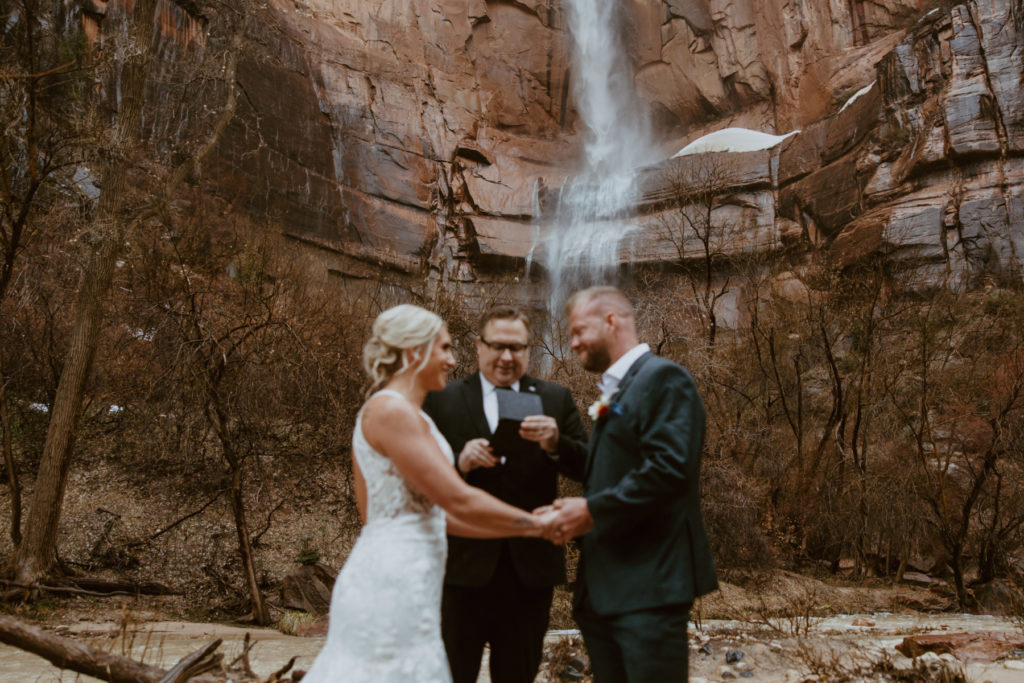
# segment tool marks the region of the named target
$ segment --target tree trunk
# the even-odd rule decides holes
[[[250,538],[242,495],[241,468],[234,469],[232,476],[231,502],[238,538],[240,556],[247,584],[252,600],[252,606],[254,621],[261,626],[270,625],[270,617],[261,591],[258,584],[254,559],[252,555]]]
[[[2,448],[7,481],[10,490],[11,500],[11,520],[10,535],[13,547],[17,548],[21,542],[21,489],[14,459],[7,399],[6,392],[6,382],[2,370],[0,370],[0,431],[2,431]]]
[[[251,597],[253,617],[256,623],[264,626],[270,624],[270,617],[261,591],[258,584],[255,562],[251,550],[251,541],[244,507],[242,474],[243,460],[235,449],[233,440],[227,430],[228,419],[222,412],[216,390],[217,378],[213,372],[213,376],[207,375],[208,382],[205,388],[207,396],[206,414],[220,442],[223,456],[231,472],[230,500],[238,541],[240,558],[246,583]]]
[[[151,54],[156,0],[137,0],[132,19],[132,32],[136,43],[134,55],[124,68],[125,82],[110,161],[104,167],[101,185],[102,191],[92,232],[97,246],[85,265],[76,302],[76,318],[55,398],[27,520],[24,539],[15,556],[13,574],[17,582],[30,585],[57,569],[56,539],[69,468],[87,380],[95,354],[104,314],[104,301],[112,281],[116,260],[123,242],[125,227],[120,213],[129,162],[138,145],[145,82]]]

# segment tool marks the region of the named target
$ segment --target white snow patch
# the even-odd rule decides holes
[[[709,134],[695,140],[673,155],[673,158],[696,154],[716,152],[745,152],[771,149],[787,138],[800,132],[796,130],[781,136],[742,128],[727,128]]]
[[[125,325],[125,329],[133,338],[148,342],[152,341],[155,335],[155,330],[144,330],[140,328],[132,328]]]
[[[30,403],[27,408],[35,412],[44,413],[44,414],[49,412],[49,408],[46,404],[38,403]]]
[[[846,101],[839,111],[840,113],[856,101],[857,99],[866,94],[874,87],[876,81],[872,81],[871,83],[858,91]]]
[[[97,180],[91,169],[85,166],[76,167],[72,180],[83,194],[88,198],[92,200],[97,200],[102,192],[97,184]]]
[[[108,409],[108,414],[112,415],[121,413],[125,409],[121,406],[117,405],[110,405]]]

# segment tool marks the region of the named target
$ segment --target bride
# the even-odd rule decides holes
[[[463,481],[454,469],[452,451],[429,417],[419,409],[428,391],[442,389],[455,365],[450,334],[439,316],[413,305],[400,305],[383,312],[374,323],[372,335],[364,348],[364,366],[371,379],[371,394],[357,417],[353,437],[353,460],[357,503],[365,525],[334,586],[330,609],[330,624],[325,644],[305,678],[303,683],[412,681],[445,683],[451,680],[440,632],[440,604],[446,553],[446,533],[472,537],[540,536],[547,519],[508,505]]]

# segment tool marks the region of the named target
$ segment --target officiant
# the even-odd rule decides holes
[[[429,394],[423,406],[452,447],[460,474],[470,483],[525,511],[550,503],[557,495],[558,472],[577,480],[582,479],[587,437],[577,408],[568,388],[527,376],[531,336],[530,320],[520,308],[502,305],[488,310],[480,320],[476,342],[478,373],[450,382],[444,390]],[[554,587],[566,581],[564,550],[541,539],[476,540],[449,536],[447,566],[442,604],[442,631],[454,683],[476,683],[485,644],[490,646],[490,676],[493,683],[530,683],[538,673]]]

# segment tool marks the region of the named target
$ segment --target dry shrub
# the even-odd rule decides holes
[[[966,683],[967,679],[962,665],[957,661],[937,656],[916,658],[909,667],[898,667],[885,649],[874,652],[838,643],[812,643],[800,637],[791,656],[809,673],[808,680],[825,681],[832,683],[853,683],[867,680],[890,681],[905,683]]]
[[[282,633],[286,635],[298,635],[301,627],[317,620],[317,617],[309,613],[305,612],[285,610],[279,619],[277,625],[277,629]]]
[[[705,524],[716,563],[723,570],[758,567],[763,570],[776,566],[775,557],[769,542],[760,525],[761,520],[762,498],[758,485],[735,464],[723,458],[705,458],[702,469],[703,509]]]
[[[733,599],[725,601],[720,609],[722,618],[743,622],[761,630],[783,637],[806,637],[816,627],[827,607],[828,601],[820,592],[817,584],[801,584],[791,585],[786,582],[772,581],[762,574],[763,580],[758,587],[755,600],[739,602]]]

